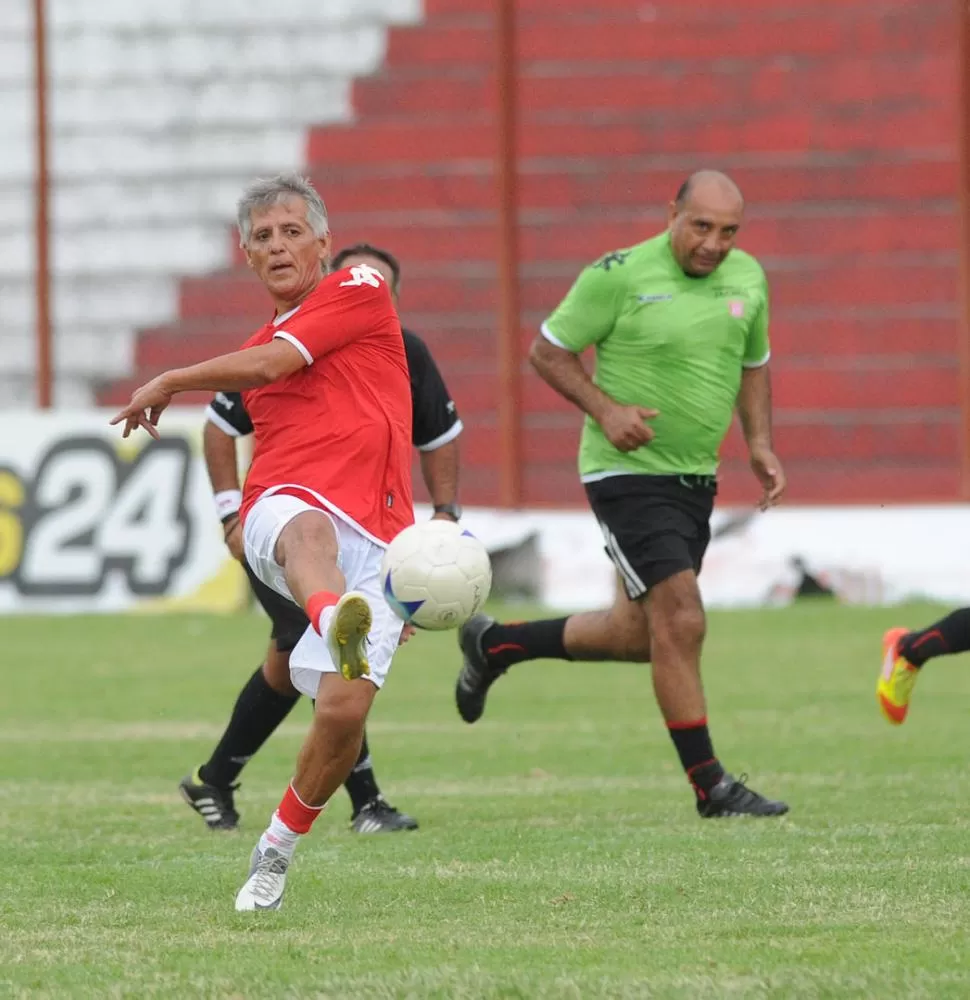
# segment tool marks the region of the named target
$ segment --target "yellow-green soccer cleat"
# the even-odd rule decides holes
[[[877,696],[880,707],[885,717],[891,724],[900,725],[906,720],[913,689],[920,670],[908,662],[899,652],[899,642],[908,633],[908,629],[896,627],[887,631],[883,638],[883,664],[877,687]]]
[[[359,592],[351,591],[343,595],[333,609],[327,629],[327,640],[334,663],[348,681],[369,675],[370,667],[366,650],[367,638],[372,625],[373,617],[371,608],[366,597]]]

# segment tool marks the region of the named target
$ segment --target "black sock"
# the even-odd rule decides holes
[[[913,666],[920,667],[928,660],[936,656],[959,653],[970,650],[970,607],[957,610],[925,629],[908,633],[900,642],[898,648],[900,654]]]
[[[299,694],[295,697],[279,694],[267,682],[260,666],[241,691],[226,729],[209,761],[198,770],[202,782],[224,788],[230,786],[248,761],[279,726],[299,700]]]
[[[362,740],[361,750],[356,764],[345,782],[344,786],[350,796],[354,815],[358,813],[363,806],[381,794],[373,770],[367,739],[365,733]]]
[[[693,722],[680,722],[668,723],[668,730],[687,776],[699,794],[705,793],[720,781],[724,774],[723,769],[715,756],[706,717]]]
[[[489,666],[498,669],[504,669],[518,662],[543,658],[572,660],[564,645],[565,618],[556,619],[503,624],[498,623],[487,630],[483,635],[482,646]]]

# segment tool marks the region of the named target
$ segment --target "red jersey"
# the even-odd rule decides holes
[[[243,519],[263,491],[298,486],[303,497],[329,509],[383,545],[413,521],[410,467],[412,407],[408,368],[399,320],[383,278],[373,268],[357,266],[327,275],[298,307],[265,325],[243,345],[244,349],[269,343],[273,338],[284,338],[303,354],[307,367],[266,386],[241,393],[254,428],[254,455],[245,483],[241,514]]]

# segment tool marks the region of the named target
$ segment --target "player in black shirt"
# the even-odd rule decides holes
[[[181,795],[212,829],[234,830],[240,821],[234,802],[235,781],[242,769],[291,711],[299,698],[289,679],[289,655],[310,623],[302,610],[260,582],[244,561],[239,510],[241,496],[237,468],[236,439],[254,432],[239,393],[218,393],[209,406],[204,434],[205,457],[227,545],[234,556],[242,562],[255,596],[271,620],[272,630],[267,657],[240,692],[227,727],[208,762],[180,781]],[[463,428],[454,404],[428,348],[418,336],[405,329],[403,333],[410,374],[413,409],[412,439],[420,454],[422,474],[433,503],[436,518],[458,520],[461,513],[457,500],[459,456],[457,439]],[[345,785],[352,802],[352,830],[362,833],[417,829],[417,821],[393,808],[383,797],[375,780],[365,733],[359,759]],[[364,243],[342,250],[333,260],[333,268],[365,263],[382,271],[396,302],[400,283],[400,266],[392,254]]]

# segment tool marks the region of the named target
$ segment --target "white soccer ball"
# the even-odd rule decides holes
[[[451,521],[427,521],[407,527],[394,538],[384,554],[381,571],[383,592],[390,606],[401,619],[421,629],[441,630],[459,627],[480,610],[489,595],[492,577],[490,560],[485,546],[469,532]]]

